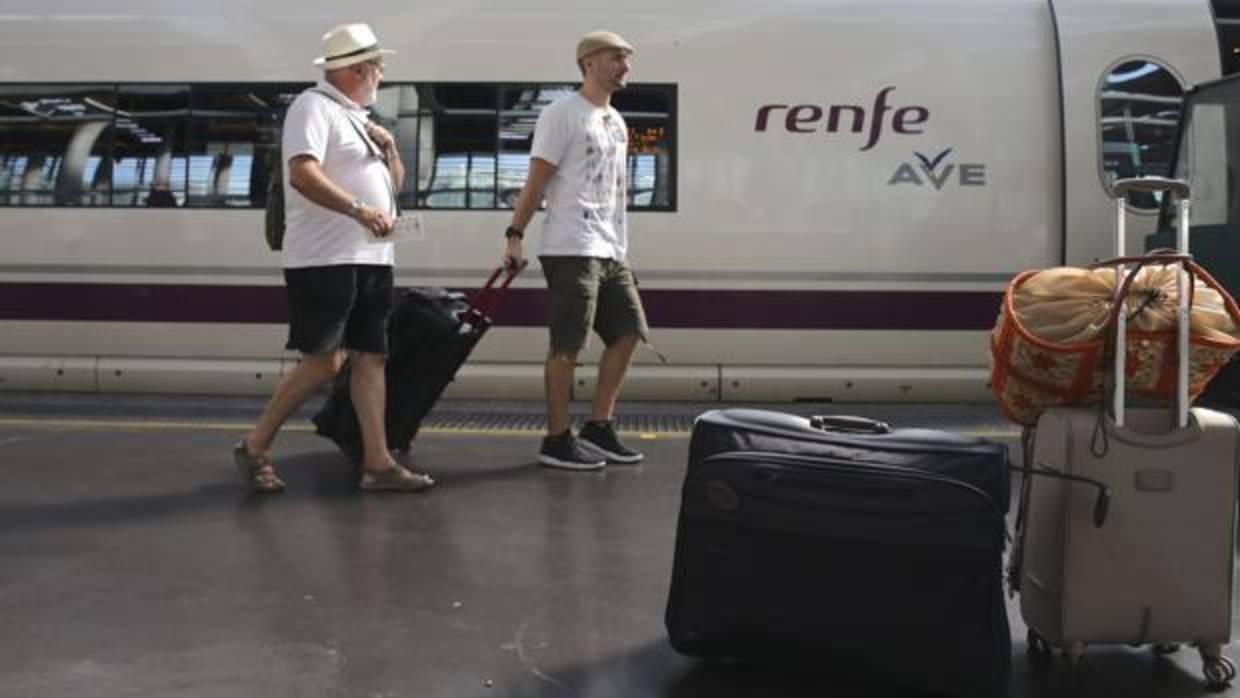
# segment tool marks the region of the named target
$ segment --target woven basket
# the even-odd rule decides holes
[[[1031,426],[1046,407],[1084,405],[1102,401],[1111,363],[1105,355],[1108,319],[1113,310],[1116,279],[1114,267],[1087,269],[1063,267],[1022,272],[1009,283],[990,342],[991,388],[1004,415],[1018,423]],[[1126,295],[1125,308],[1131,317],[1126,334],[1126,385],[1128,393],[1167,400],[1174,397],[1177,369],[1175,318],[1175,265],[1141,268]],[[1195,278],[1190,319],[1190,400],[1200,394],[1219,369],[1240,349],[1240,310],[1225,289],[1196,264],[1187,263]]]

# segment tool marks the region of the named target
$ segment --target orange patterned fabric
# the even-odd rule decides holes
[[[1020,424],[1032,425],[1046,407],[1091,404],[1100,400],[1112,365],[1105,355],[1106,332],[1118,279],[1113,268],[1086,269],[1064,267],[1022,272],[1009,283],[990,341],[991,388],[1004,415]],[[1142,267],[1125,298],[1125,308],[1130,317],[1126,335],[1126,385],[1128,394],[1170,399],[1174,396],[1177,371],[1175,309],[1178,304],[1175,265]],[[1240,349],[1240,310],[1229,294],[1204,271],[1197,267],[1190,321],[1190,399],[1199,395],[1219,369]]]

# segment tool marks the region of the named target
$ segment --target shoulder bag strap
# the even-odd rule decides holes
[[[373,141],[366,133],[364,128],[360,127],[348,108],[333,95],[326,91],[316,88],[311,88],[310,91],[324,96],[339,106],[345,118],[366,145],[369,154],[383,162],[386,170],[389,165],[387,158]],[[389,170],[385,179],[388,188],[393,209],[392,213],[393,217],[399,215],[399,206]]]

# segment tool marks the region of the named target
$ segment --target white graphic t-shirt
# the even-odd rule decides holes
[[[626,180],[627,130],[623,117],[613,108],[596,106],[577,92],[556,101],[543,110],[537,121],[530,156],[544,160],[557,167],[546,188],[547,211],[543,222],[540,251],[542,255],[585,256],[625,260],[627,245],[626,222],[627,184]]]

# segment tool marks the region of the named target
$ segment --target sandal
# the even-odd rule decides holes
[[[234,446],[233,453],[234,461],[242,481],[252,492],[264,494],[271,494],[283,492],[286,484],[276,474],[272,460],[265,454],[256,455],[249,452],[244,438]]]
[[[429,475],[413,472],[392,462],[389,467],[377,472],[364,472],[359,483],[359,488],[366,491],[415,492],[420,492],[428,489],[434,485],[434,481]]]

